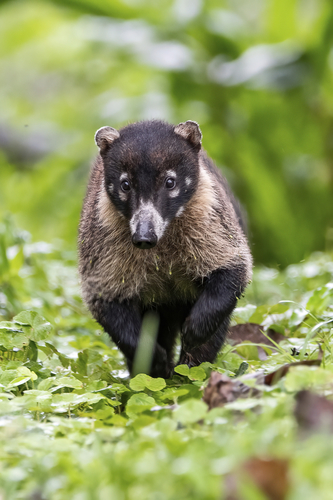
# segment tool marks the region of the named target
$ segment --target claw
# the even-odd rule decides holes
[[[186,352],[183,352],[183,354],[181,356],[178,364],[187,364],[189,367],[190,368],[197,365],[193,357],[190,353]]]

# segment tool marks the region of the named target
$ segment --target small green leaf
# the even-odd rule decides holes
[[[193,381],[203,381],[207,376],[206,372],[201,366],[197,366],[190,368],[185,364],[181,365],[176,366],[174,370],[175,372],[188,377]]]
[[[23,392],[25,393],[23,394],[28,395],[35,396],[36,398],[36,402],[42,402],[50,400],[51,402],[52,396],[48,391],[40,390],[27,390]]]
[[[42,391],[46,391],[56,383],[56,378],[54,377],[50,377],[41,381],[38,385],[38,390]]]
[[[4,347],[6,349],[11,350],[14,348],[20,349],[25,346],[29,345],[29,340],[27,336],[23,333],[18,331],[10,331],[6,329],[7,330],[0,330],[0,345]]]
[[[52,325],[48,322],[41,316],[37,313],[33,311],[23,311],[13,318],[13,321],[18,324],[22,325],[22,328],[26,336],[30,339],[34,341],[44,340],[51,336],[52,329]]]
[[[131,418],[135,418],[137,414],[141,413],[152,408],[156,404],[155,400],[151,397],[144,393],[140,393],[132,395],[128,401],[126,407],[126,411],[127,415]]]
[[[69,407],[73,408],[83,403],[87,403],[92,404],[96,403],[102,399],[104,399],[104,395],[93,393],[88,393],[80,395],[73,393],[66,393],[62,394],[58,394],[53,396],[51,407],[55,408],[55,412],[62,412],[67,411]]]
[[[18,367],[17,370],[18,374],[22,376],[26,376],[30,378],[30,380],[36,380],[37,378],[37,377],[36,373],[30,370],[26,367],[24,366],[20,366],[22,367]]]
[[[235,377],[239,377],[245,373],[246,373],[247,369],[248,369],[249,365],[247,362],[243,361],[240,365],[238,369],[235,374]]]
[[[18,251],[15,256],[11,259],[9,260],[10,270],[11,272],[16,274],[21,268],[24,262],[24,258],[23,247],[19,247]]]
[[[287,391],[294,392],[306,389],[311,390],[328,387],[331,387],[333,382],[333,373],[320,367],[316,366],[297,365],[295,362],[295,367],[289,370],[285,378],[284,382],[284,386]]]
[[[28,357],[30,361],[34,361],[36,362],[38,358],[38,349],[36,344],[34,341],[30,340],[29,343],[28,353]]]
[[[246,306],[240,307],[235,308],[233,315],[233,319],[238,323],[246,323],[248,322],[250,317],[254,314],[256,310],[256,306],[251,304],[247,304]]]
[[[179,396],[180,397],[183,396],[189,393],[188,389],[183,388],[178,388],[170,387],[172,388],[168,388],[159,395],[159,399],[162,401],[168,400],[173,401],[177,400]]]
[[[113,416],[115,412],[114,408],[108,406],[98,410],[94,413],[96,419],[105,421],[106,420],[107,420]]]
[[[89,392],[101,391],[105,389],[107,386],[107,382],[103,380],[96,380],[89,382],[86,386],[86,391]]]
[[[282,314],[288,311],[289,309],[289,305],[285,303],[281,302],[278,303],[269,307],[269,314]]]
[[[315,290],[312,295],[309,299],[305,308],[315,314],[320,314],[324,311],[328,304],[332,300],[333,290],[333,283],[327,283],[326,285]]]
[[[204,381],[206,377],[206,373],[204,369],[201,367],[199,366],[194,367],[190,368],[189,373],[189,375],[188,375],[191,380]]]
[[[146,388],[147,388],[152,391],[157,391],[162,390],[166,385],[166,381],[162,378],[155,378],[151,377],[148,375],[141,373],[134,377],[130,382],[130,388],[135,391],[142,391]]]
[[[22,334],[22,329],[19,328],[11,322],[7,321],[2,321],[4,322],[0,322],[0,330],[5,330],[9,332],[21,332]]]
[[[189,399],[181,404],[173,413],[173,418],[183,424],[188,424],[196,422],[204,418],[207,412],[207,405],[203,401],[195,399]]]
[[[137,416],[137,417],[132,424],[132,427],[135,429],[139,429],[155,423],[157,419],[149,415],[139,415],[141,416]]]
[[[140,373],[130,380],[129,387],[134,391],[142,392],[146,387],[146,382],[148,375],[147,375]]]
[[[249,341],[245,341],[244,343],[241,343],[237,345],[236,350],[238,354],[247,360],[259,360],[258,351],[257,347],[254,345],[250,345],[253,344]]]
[[[77,379],[74,377],[62,377],[60,378],[55,380],[57,386],[68,387],[78,389],[78,388],[82,388],[82,382],[81,382]]]
[[[189,376],[189,371],[190,371],[189,367],[186,364],[182,364],[175,367],[174,370],[175,372],[181,375],[188,376]]]
[[[151,379],[147,381],[146,386],[149,390],[154,391],[158,391],[163,389],[166,385],[166,383],[164,379],[162,378],[149,378]]]
[[[7,389],[13,387],[15,387],[23,384],[31,380],[29,376],[23,377],[25,376],[22,376],[18,377],[13,380],[7,385]]]
[[[11,383],[14,379],[18,377],[18,373],[17,370],[8,369],[8,370],[3,371],[0,375],[0,384],[3,384],[1,385],[6,386]]]
[[[249,320],[250,323],[254,323],[261,324],[268,314],[269,312],[269,306],[265,305],[261,305],[260,307],[259,305],[250,317]]]

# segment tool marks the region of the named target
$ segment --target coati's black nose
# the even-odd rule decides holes
[[[157,243],[157,236],[154,230],[154,228],[151,222],[139,222],[137,226],[136,231],[132,237],[132,242],[137,248],[144,249],[148,249],[154,247]]]

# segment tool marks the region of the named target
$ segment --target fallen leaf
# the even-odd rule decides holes
[[[254,343],[267,345],[269,347],[275,347],[274,342],[278,343],[285,339],[285,336],[277,332],[272,329],[267,329],[266,335],[273,341],[271,341],[263,334],[264,328],[263,326],[255,323],[245,323],[233,326],[229,328],[229,336],[228,340],[230,344],[235,345],[241,344],[242,342],[247,341]],[[259,360],[267,359],[267,355],[263,348],[257,345]]]
[[[287,460],[278,459],[272,458],[264,459],[253,457],[248,460],[241,466],[239,470],[234,473],[227,475],[226,480],[226,500],[240,500],[244,497],[241,492],[242,481],[246,484],[249,480],[257,487],[259,491],[263,493],[268,500],[285,500],[288,494],[290,484],[288,474],[289,465]]]
[[[333,402],[324,397],[307,390],[302,390],[296,394],[296,404],[294,412],[297,422],[302,430],[309,431],[324,429],[333,432]]]
[[[265,376],[264,383],[271,386],[277,383],[282,377],[286,375],[291,367],[299,366],[303,365],[312,366],[316,366],[314,365],[320,366],[323,356],[323,352],[319,344],[319,352],[317,360],[309,360],[301,361],[293,363],[286,364],[282,366],[273,372],[270,373]]]
[[[287,338],[278,332],[272,329],[268,329],[265,336],[263,333],[264,329],[264,326],[254,323],[243,323],[245,324],[240,324],[230,327],[229,330],[230,334],[229,339],[234,345],[242,342],[248,340],[255,343],[261,343],[270,346],[274,347],[274,342],[278,343]],[[271,340],[267,339],[267,335]]]
[[[227,403],[233,402],[239,398],[246,398],[259,396],[260,392],[258,389],[250,387],[246,385],[238,379],[230,379],[227,375],[216,372],[212,372],[207,386],[204,392],[203,399],[208,405],[210,409],[223,406]],[[255,378],[259,384],[264,382],[264,376],[261,372],[254,375],[251,374],[248,378]]]

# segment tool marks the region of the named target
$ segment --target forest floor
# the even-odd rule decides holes
[[[333,499],[333,352],[333,264],[331,255],[320,253],[283,271],[261,267],[255,269],[253,282],[234,313],[231,337],[214,364],[206,363],[191,369],[184,365],[177,367],[172,380],[157,379],[141,374],[130,380],[121,354],[90,316],[81,301],[76,268],[76,255],[45,243],[31,243],[27,232],[16,230],[7,219],[0,228],[0,500],[51,500],[162,500],[197,499],[260,500]]]

